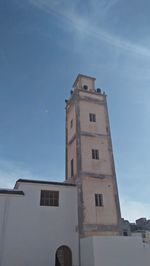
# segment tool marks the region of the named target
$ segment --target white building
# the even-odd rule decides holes
[[[99,89],[95,90],[95,78],[82,75],[79,74],[73,85],[70,97],[66,102],[66,178],[65,182],[50,182],[34,180],[17,180],[14,190],[0,189],[0,266],[30,266],[34,265],[39,266],[127,266],[149,266],[150,260],[150,246],[142,242],[140,237],[123,237],[121,230],[121,219],[116,177],[113,156],[109,121],[107,108],[106,95]]]
[[[77,194],[75,185],[70,184],[29,180],[18,180],[16,183],[15,190],[1,190],[0,193],[0,265],[13,266],[19,265],[24,266],[37,265],[35,266],[46,265],[55,265],[55,258],[57,251],[60,246],[65,246],[69,248],[68,251],[72,253],[72,260],[74,265],[78,265],[79,251],[79,237],[77,229],[78,224],[77,207]],[[51,199],[48,199],[49,195],[43,195],[41,199],[41,193],[45,191],[51,194]],[[44,205],[48,205],[50,204],[53,206],[41,206]]]

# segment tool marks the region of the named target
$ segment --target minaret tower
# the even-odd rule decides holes
[[[81,237],[97,235],[120,235],[120,221],[121,217],[115,170],[112,147],[110,128],[107,107],[106,96],[104,92],[102,93],[100,89],[95,90],[95,78],[79,74],[74,83],[70,98],[66,102],[66,182],[77,183],[78,196],[79,233]]]

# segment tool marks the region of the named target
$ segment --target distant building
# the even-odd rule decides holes
[[[133,236],[140,236],[143,240],[144,243],[150,244],[150,220],[148,220],[145,218],[140,218],[136,220],[136,223],[128,223],[130,224],[131,234]]]
[[[131,230],[128,222],[121,220],[120,208],[113,154],[109,121],[106,97],[105,93],[99,89],[95,90],[95,78],[79,74],[74,82],[69,99],[66,102],[66,177],[64,182],[59,182],[19,179],[16,183],[15,188],[11,190],[5,189],[0,189],[0,266],[42,266],[128,266],[149,266],[150,256],[150,246],[142,242],[140,237],[131,237]]]
[[[125,236],[131,236],[131,226],[128,220],[124,220],[122,217],[121,221],[122,235]]]
[[[136,220],[136,223],[131,223],[127,220],[124,220],[122,217],[121,229],[122,227],[122,235],[127,236],[138,236],[142,239],[143,243],[145,243],[150,244],[150,220],[148,220],[145,218],[138,218],[140,219]]]
[[[142,231],[142,229],[145,230],[150,230],[150,220],[148,220],[145,218],[141,218],[137,220],[136,221],[136,225],[139,230],[141,229]]]

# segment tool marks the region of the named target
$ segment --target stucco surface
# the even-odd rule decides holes
[[[92,102],[81,101],[80,104],[80,112],[82,115],[80,116],[81,130],[82,131],[86,131],[92,133],[102,134],[107,135],[106,126],[107,128],[105,113],[105,106],[103,105],[99,105]],[[92,113],[96,115],[96,122],[90,122],[89,119],[89,113]],[[91,99],[91,94],[90,97]]]
[[[84,177],[83,180],[83,190],[84,210],[84,223],[87,224],[95,224],[112,225],[117,223],[117,216],[114,197],[114,193],[113,186],[111,180],[112,179],[102,179],[101,182],[96,178]],[[95,204],[95,194],[102,194],[103,196],[103,206],[101,207],[96,207]]]
[[[81,146],[82,166],[82,171],[92,173],[108,175],[112,175],[112,169],[111,165],[112,165],[111,159],[108,148],[108,139],[104,137],[95,137],[85,136],[81,136]],[[92,149],[100,150],[99,151],[99,160],[92,159]]]
[[[62,245],[67,245],[72,251],[74,265],[78,266],[78,238],[77,227],[78,223],[77,214],[77,196],[76,187],[69,187],[54,185],[20,184],[19,189],[23,190],[26,196],[7,196],[7,205],[4,206],[5,202],[0,198],[0,217],[3,217],[3,209],[6,209],[5,228],[3,226],[3,230],[0,234],[4,232],[3,239],[2,248],[0,251],[0,266],[31,266],[35,265],[38,266],[45,265],[43,266],[55,265],[55,254],[58,247]],[[41,189],[55,190],[60,192],[60,203],[59,207],[40,206],[40,193]]]
[[[83,76],[79,78],[77,83],[76,86],[77,88],[82,89],[84,85],[88,86],[88,90],[91,91],[93,91],[95,88],[95,84],[93,79]]]
[[[93,260],[91,263],[92,266],[149,266],[150,264],[150,246],[143,243],[142,244],[141,238],[137,237],[120,237],[122,236],[114,237],[116,236],[109,237],[103,236],[105,237],[91,237],[83,239],[81,239],[81,248],[82,266],[86,266],[89,265],[88,262],[91,258],[90,254],[92,253],[95,256],[92,256]],[[85,255],[85,250],[87,246],[89,250],[90,248],[90,253],[86,252],[86,254]]]

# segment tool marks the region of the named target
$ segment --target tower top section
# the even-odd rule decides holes
[[[91,99],[93,96],[95,100],[105,101],[106,96],[105,91],[103,91],[99,88],[97,88],[96,90],[95,85],[96,78],[94,77],[89,76],[81,74],[78,74],[78,75],[75,80],[70,91],[70,98],[65,100],[67,108],[69,105],[70,107],[70,103],[72,103],[73,98],[77,96],[82,97],[89,97],[90,95]]]
[[[82,89],[86,91],[96,92],[95,91],[95,82],[96,78],[80,74],[79,73],[73,84],[73,88],[74,90],[78,89]]]

